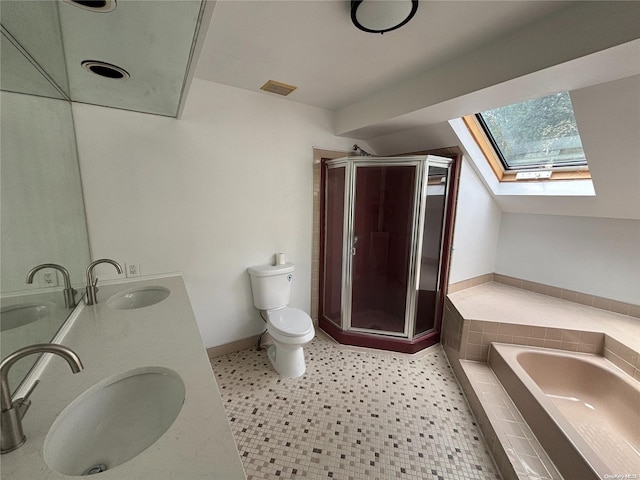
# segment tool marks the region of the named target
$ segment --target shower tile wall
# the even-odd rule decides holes
[[[211,361],[234,435],[248,478],[332,478],[360,480],[393,478],[447,480],[495,479],[500,477],[461,391],[439,347],[434,347],[420,357],[400,354],[339,346],[319,334],[305,349],[307,372],[298,379],[281,378],[273,371],[264,350],[249,349],[215,358]]]

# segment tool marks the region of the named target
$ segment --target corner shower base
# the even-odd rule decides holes
[[[396,338],[388,336],[349,332],[342,331],[336,326],[330,322],[324,319],[319,319],[319,327],[326,333],[340,344],[379,349],[412,354],[434,345],[440,341],[440,332],[434,331],[411,341],[406,339]]]
[[[391,332],[402,333],[404,329],[404,325],[405,321],[403,316],[390,314],[383,311],[369,311],[365,312],[360,312],[356,314],[352,314],[351,325],[358,328],[378,330],[382,332]]]

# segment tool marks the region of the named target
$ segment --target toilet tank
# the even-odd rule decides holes
[[[250,275],[254,306],[260,310],[269,310],[281,307],[285,307],[289,304],[294,267],[293,263],[288,262],[281,265],[262,265],[247,268]]]

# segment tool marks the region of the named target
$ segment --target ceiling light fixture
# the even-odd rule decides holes
[[[102,61],[86,60],[81,63],[82,67],[87,71],[100,76],[111,79],[126,79],[130,77],[129,73],[122,68]]]
[[[90,11],[104,13],[113,11],[117,5],[116,0],[63,0],[70,4]]]
[[[382,34],[399,28],[409,22],[416,12],[418,7],[418,0],[351,0],[351,17],[352,21],[357,28],[366,32]]]

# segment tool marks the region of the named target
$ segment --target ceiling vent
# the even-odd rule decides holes
[[[279,95],[286,96],[293,92],[297,87],[279,82],[272,80],[268,80],[261,88],[261,90]]]

